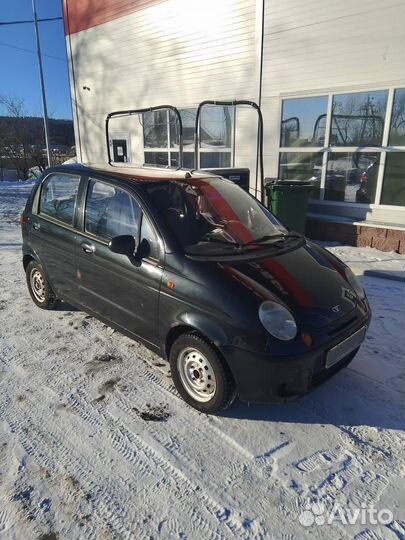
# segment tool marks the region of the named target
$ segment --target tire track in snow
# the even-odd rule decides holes
[[[115,475],[109,480],[101,473],[109,470],[107,461],[98,466],[98,472],[94,471],[94,465],[98,461],[90,457],[94,455],[94,449],[90,448],[83,438],[78,439],[73,430],[69,433],[59,430],[56,422],[36,421],[36,410],[31,410],[29,415],[26,411],[19,411],[19,407],[14,407],[14,414],[8,415],[7,421],[12,429],[18,434],[20,441],[27,453],[33,457],[35,461],[55,476],[66,470],[73,478],[77,478],[82,492],[86,497],[90,494],[96,498],[95,503],[97,510],[93,515],[102,518],[102,525],[120,538],[126,537],[132,532],[124,525],[133,521],[124,509],[129,506],[124,503],[130,496],[123,480]],[[94,479],[100,477],[106,480],[101,487]],[[77,450],[80,446],[79,456]],[[11,411],[9,406],[6,411]]]
[[[109,405],[100,404],[100,413],[115,427],[112,436],[113,444],[118,444],[118,448],[123,452],[123,456],[133,462],[134,459],[139,459],[138,449],[142,448],[144,452],[149,458],[156,454],[157,458],[153,461],[162,469],[163,473],[171,475],[175,472],[175,478],[184,481],[191,492],[198,493],[199,498],[205,501],[208,511],[220,521],[226,524],[234,534],[243,532],[242,538],[249,538],[246,528],[257,528],[254,520],[242,517],[241,513],[223,506],[202,490],[196,480],[191,479],[198,471],[190,466],[193,456],[179,452],[176,457],[184,459],[179,466],[175,465],[172,459],[173,455],[164,446],[160,433],[152,427],[153,421],[145,429],[143,420],[137,420],[131,406],[126,401],[127,397],[117,391],[111,404],[115,410],[114,414],[108,411]],[[204,444],[204,439],[197,429],[194,434],[201,440],[201,445],[213,446],[207,438]],[[141,436],[127,426],[131,423],[145,434]],[[126,434],[125,444],[117,432]],[[88,417],[88,411],[83,412],[84,417]],[[188,429],[188,433],[193,439],[193,433]],[[189,422],[188,427],[193,430],[193,425]],[[212,456],[212,448],[207,453]],[[156,450],[156,446],[160,446],[160,450]],[[211,486],[211,490],[215,492],[215,488]],[[187,470],[187,474],[182,470]],[[146,433],[148,442],[145,438]]]

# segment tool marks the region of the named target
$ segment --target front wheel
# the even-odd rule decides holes
[[[32,299],[36,305],[42,309],[50,310],[55,308],[58,302],[58,299],[46,279],[43,268],[37,261],[31,261],[28,265],[26,271],[27,284]]]
[[[177,390],[184,400],[190,405],[201,412],[210,413],[215,413],[230,406],[236,397],[236,388],[229,369],[219,354],[209,343],[199,336],[194,334],[182,334],[174,343],[170,352],[170,361],[172,377]]]

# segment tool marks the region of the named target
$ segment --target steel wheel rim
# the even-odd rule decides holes
[[[31,272],[30,281],[31,289],[36,300],[41,303],[45,302],[46,298],[46,287],[44,278],[42,274],[39,270],[35,269]]]
[[[180,378],[184,388],[191,397],[197,401],[202,403],[207,402],[212,399],[215,394],[217,386],[214,371],[210,363],[204,355],[199,350],[189,347],[182,350],[179,354],[177,360],[177,367]]]

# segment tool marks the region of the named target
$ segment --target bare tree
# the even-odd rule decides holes
[[[34,132],[29,117],[26,113],[24,100],[20,98],[0,95],[0,105],[2,105],[5,113],[3,117],[0,117],[0,164],[16,170],[20,179],[27,179],[30,167],[38,167],[41,171],[45,169],[46,165],[45,155],[43,151],[44,141],[43,127],[39,132]]]

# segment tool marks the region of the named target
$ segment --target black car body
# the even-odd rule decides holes
[[[370,309],[362,288],[344,264],[329,252],[301,236],[287,231],[261,204],[230,181],[205,174],[183,171],[131,170],[108,166],[103,167],[72,165],[48,169],[34,187],[22,217],[23,262],[31,295],[39,307],[54,307],[57,299],[64,300],[93,315],[131,337],[141,341],[154,351],[170,360],[173,378],[180,393],[193,407],[212,413],[231,403],[236,394],[245,401],[283,400],[306,392],[350,362],[364,338],[370,318]],[[200,401],[183,388],[189,384],[198,390],[203,380],[208,396],[213,392],[211,380],[223,395]],[[269,320],[279,327],[281,338],[274,336],[264,325]],[[174,373],[182,353],[185,373]]]

